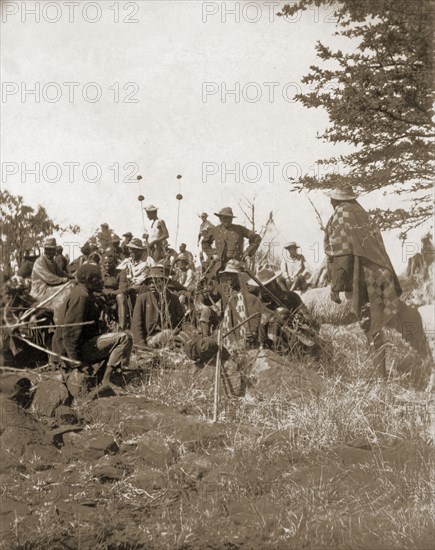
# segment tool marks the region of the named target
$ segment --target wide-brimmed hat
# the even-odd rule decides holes
[[[150,268],[149,272],[145,278],[145,281],[152,279],[158,279],[156,278],[164,279],[168,280],[168,276],[165,273],[164,267],[160,265],[158,265]]]
[[[236,274],[240,274],[241,272],[241,265],[239,261],[235,260],[229,260],[226,265],[224,270],[222,270],[219,274],[225,273]]]
[[[143,250],[145,249],[140,239],[136,238],[133,238],[128,244],[128,248]]]
[[[151,204],[150,204],[146,206],[145,205],[144,210],[148,212],[149,211],[157,211],[158,209],[157,207]]]
[[[337,200],[352,200],[357,198],[358,196],[354,191],[350,184],[343,184],[343,185],[328,191],[325,193],[329,198]]]
[[[217,213],[214,214],[219,217],[225,216],[234,218],[237,217],[233,215],[233,212],[231,207],[224,207]]]
[[[259,269],[256,275],[256,277],[263,286],[268,284],[282,275],[282,272],[280,271],[276,273],[269,267],[265,267]],[[249,285],[255,286],[259,286],[255,280],[251,279],[248,282]]]
[[[126,232],[128,233],[124,233],[122,236],[124,237],[128,237],[132,238],[133,236],[134,235],[130,232]]]
[[[53,237],[46,237],[43,241],[42,245],[44,249],[45,248],[55,248],[57,247],[57,243],[55,238]]]
[[[284,249],[290,248],[292,247],[299,248],[299,245],[295,242],[290,242],[284,245]]]

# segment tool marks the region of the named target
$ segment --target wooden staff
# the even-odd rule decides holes
[[[28,345],[45,353],[49,355],[54,356],[58,358],[76,365],[81,365],[82,363],[80,361],[74,360],[53,352],[42,347],[32,342],[21,336],[14,336],[14,338],[17,338],[28,344]]]
[[[24,314],[20,319],[20,321],[22,321],[28,317],[38,309],[39,309],[50,301],[58,295],[63,290],[69,285],[70,285],[72,281],[68,281],[68,282],[61,286],[60,287],[55,293],[36,305],[25,313]]]
[[[214,384],[214,404],[213,423],[216,423],[218,420],[219,412],[220,390],[221,373],[222,355],[222,330],[221,326],[219,326],[217,334],[218,349],[216,359],[215,377]]]

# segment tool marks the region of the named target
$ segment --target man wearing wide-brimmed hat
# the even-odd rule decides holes
[[[179,326],[184,316],[182,307],[177,296],[167,288],[168,278],[165,272],[164,266],[157,265],[151,268],[145,279],[146,286],[143,292],[137,296],[133,314],[132,327],[134,345],[140,349],[151,347],[157,347],[167,344],[173,335],[173,330]]]
[[[42,246],[44,250],[44,254],[37,258],[34,264],[31,277],[31,295],[35,298],[40,301],[44,300],[57,291],[57,287],[69,281],[71,277],[59,267],[55,260],[57,245],[55,237],[48,237],[43,240]]]
[[[357,195],[348,183],[326,193],[335,211],[327,223],[325,234],[325,252],[328,258],[328,265],[331,281],[331,299],[337,303],[341,302],[339,295],[342,291],[351,293],[356,316],[367,336],[371,346],[375,349],[375,364],[380,375],[386,376],[385,355],[383,344],[382,328],[398,316],[400,308],[399,297],[401,293],[401,287],[384,245],[380,230],[370,219],[368,214],[357,201]]]
[[[230,207],[225,207],[215,214],[220,219],[220,224],[207,230],[202,242],[202,247],[207,256],[220,261],[223,268],[230,259],[242,261],[248,257],[252,257],[259,246],[261,242],[261,236],[243,226],[234,224],[233,220],[235,217]],[[244,239],[248,239],[249,245],[245,251],[243,250],[244,246]]]
[[[301,249],[296,242],[292,241],[285,244],[283,248],[283,255],[281,265],[282,277],[288,290],[296,291],[297,290],[305,291],[307,288],[307,280],[305,276],[306,271],[306,261],[304,256],[297,251]]]
[[[165,254],[165,246],[169,237],[169,233],[164,220],[158,218],[158,209],[155,205],[149,204],[144,208],[147,216],[151,223],[149,229],[148,245],[150,254],[156,263],[162,260]]]
[[[118,317],[120,328],[124,329],[128,328],[129,322],[129,318],[133,309],[138,291],[144,283],[151,266],[155,264],[151,257],[144,258],[146,249],[139,238],[132,238],[128,245],[129,257],[123,260],[117,267],[120,272],[119,289],[120,293],[117,294],[116,299],[118,307]]]
[[[248,291],[246,287],[246,281],[248,276],[242,272],[242,264],[236,260],[230,259],[223,270],[219,274],[219,283],[223,314],[222,329],[224,333],[228,332],[251,316],[257,313],[257,316],[241,326],[229,336],[226,342],[229,344],[244,342],[247,347],[252,348],[257,346],[259,342],[259,328],[261,315],[263,311],[262,303],[258,297]]]
[[[258,290],[260,298],[267,313],[263,313],[260,329],[260,336],[262,345],[271,348],[280,353],[295,352],[311,353],[314,346],[314,340],[309,341],[310,345],[306,346],[309,335],[317,339],[318,328],[311,318],[306,307],[296,292],[283,290],[277,282],[282,272],[276,272],[267,265],[259,268],[254,279],[248,280],[248,285],[253,291]],[[303,324],[304,330],[300,329]]]

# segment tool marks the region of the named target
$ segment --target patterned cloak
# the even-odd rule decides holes
[[[325,253],[331,258],[349,255],[353,255],[353,272],[352,295],[354,310],[359,321],[366,317],[367,307],[369,303],[369,326],[363,327],[372,337],[391,321],[398,314],[400,305],[399,298],[402,292],[398,279],[385,248],[380,231],[372,223],[366,211],[356,202],[340,202],[336,207],[334,212],[327,224],[325,238]]]

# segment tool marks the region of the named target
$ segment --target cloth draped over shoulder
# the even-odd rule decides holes
[[[348,287],[339,290],[352,290],[353,304],[358,320],[362,319],[364,306],[369,302],[370,308],[370,327],[368,332],[373,336],[391,321],[399,312],[399,297],[402,291],[398,279],[385,248],[381,233],[372,223],[367,212],[356,202],[342,202],[337,205],[333,214],[327,224],[325,236],[325,252],[329,259],[333,271],[338,265],[348,271],[352,282]]]
[[[30,295],[40,301],[44,300],[54,293],[59,285],[64,284],[67,280],[66,275],[57,264],[55,260],[50,260],[47,256],[42,255],[34,262],[31,278],[31,283],[32,287]]]

